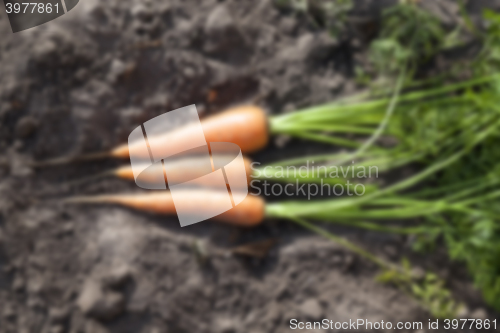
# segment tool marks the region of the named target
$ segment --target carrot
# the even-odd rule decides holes
[[[220,113],[206,118],[201,121],[202,128],[207,142],[227,142],[237,144],[243,153],[252,153],[261,149],[266,146],[269,140],[269,123],[265,112],[261,107],[250,105],[244,105],[229,109]],[[82,156],[56,158],[51,160],[33,163],[32,166],[37,167],[42,167],[82,161],[86,161],[107,158],[127,158],[132,154],[137,157],[141,157],[148,160],[150,159],[149,152],[145,152],[142,141],[134,144],[123,144],[109,151],[94,153]],[[199,129],[195,126],[188,125],[161,135],[148,137],[149,146],[164,147],[167,149],[169,144],[173,142],[176,146],[182,144],[189,148],[193,147],[192,142],[197,137],[195,132]],[[161,156],[163,151],[156,151],[157,155]],[[177,147],[181,151],[183,151],[182,147]]]
[[[234,108],[213,116],[206,118],[201,122],[206,141],[209,142],[229,142],[237,144],[244,153],[252,153],[261,149],[267,145],[269,137],[268,128],[268,121],[264,110],[255,106],[248,105]],[[188,125],[171,132],[149,138],[148,139],[150,146],[166,147],[171,141],[177,145],[184,144],[188,147],[192,147],[191,142],[197,138],[194,131],[198,131],[198,127]],[[135,144],[125,144],[113,149],[110,153],[111,157],[122,158],[126,158],[133,154],[139,158],[144,151],[142,142]],[[175,147],[182,151],[182,147]],[[162,155],[161,150],[157,154]],[[149,159],[149,155],[144,157]]]
[[[116,204],[142,211],[146,211],[164,215],[175,215],[176,211],[172,194],[166,191],[145,194],[115,195],[107,195],[83,197],[76,197],[65,200],[66,203],[89,204]],[[237,226],[250,227],[257,226],[263,222],[265,214],[265,201],[260,197],[249,195],[240,203],[231,209],[213,218],[218,221]],[[181,192],[176,192],[176,198],[184,201],[188,206],[192,204],[192,212],[209,213],[217,209],[221,204],[227,200],[227,192],[208,190],[185,190]],[[202,206],[199,202],[203,202]]]
[[[200,166],[204,165],[200,157],[192,157],[190,158],[185,158],[175,161],[170,162],[169,174],[165,176],[168,181],[178,184],[183,182],[190,181],[193,185],[197,185],[205,187],[213,187],[217,185],[210,182],[213,178],[199,178],[203,171]],[[109,170],[94,176],[87,177],[70,182],[69,185],[75,185],[84,183],[89,181],[108,176],[112,176],[126,180],[134,181],[135,179],[132,166],[126,165],[115,169]],[[141,181],[147,183],[155,183],[158,181],[158,177],[154,174],[150,174],[146,169],[141,175]],[[251,160],[243,156],[248,185],[250,183],[252,175]],[[229,165],[224,168],[228,171],[231,172],[232,165]]]
[[[182,159],[178,161],[172,161],[172,165],[169,169],[170,173],[166,176],[168,181],[179,183],[190,181],[198,185],[210,187],[214,185],[210,183],[210,179],[202,178],[196,178],[201,174],[200,165],[203,165],[197,162],[198,158],[194,157],[187,159]],[[113,175],[119,178],[127,180],[134,180],[134,174],[131,166],[127,165],[111,171]],[[252,175],[251,165],[252,161],[245,157],[243,157],[247,179],[247,183],[249,183]],[[142,179],[147,182],[148,182],[147,178]],[[225,168],[231,168],[230,165]],[[145,177],[147,177],[147,172],[146,173]]]

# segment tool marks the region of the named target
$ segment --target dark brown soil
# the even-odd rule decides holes
[[[117,207],[71,207],[57,202],[70,195],[137,191],[135,185],[112,179],[94,180],[77,187],[66,187],[67,181],[92,175],[119,164],[107,161],[36,170],[28,166],[30,161],[104,150],[124,142],[137,125],[167,111],[194,103],[205,115],[238,103],[253,102],[264,106],[273,114],[331,100],[359,89],[352,79],[355,67],[363,58],[369,41],[376,33],[381,8],[395,1],[358,1],[345,36],[334,38],[314,26],[306,16],[278,8],[269,0],[232,0],[113,1],[81,0],[79,5],[64,17],[28,31],[12,34],[4,10],[0,11],[0,244],[0,332],[132,332],[136,333],[183,332],[245,333],[270,332],[289,332],[289,319],[309,320],[327,318],[338,321],[361,318],[373,321],[427,321],[431,317],[412,300],[392,287],[374,281],[378,269],[332,242],[282,221],[268,221],[258,229],[244,230],[206,222],[182,229],[175,219],[145,214]],[[442,253],[424,257],[411,254],[411,239],[343,228],[333,230],[394,262],[409,254],[418,267],[433,269],[446,279],[458,299],[467,303],[463,315],[494,319],[494,313],[488,311],[460,266],[450,263]],[[270,147],[252,158],[263,163],[308,152],[323,151],[327,148],[278,138]],[[258,259],[232,254],[229,250],[246,243],[272,239],[278,241],[266,257]],[[458,20],[453,3],[439,1],[443,22]],[[493,1],[473,2],[475,14],[483,4],[493,5]]]

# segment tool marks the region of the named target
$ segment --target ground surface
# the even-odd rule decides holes
[[[426,321],[429,317],[416,303],[393,288],[373,281],[378,269],[331,242],[283,222],[269,220],[264,226],[248,231],[204,222],[182,230],[174,220],[115,207],[74,207],[58,204],[58,199],[69,195],[137,191],[134,185],[107,178],[75,188],[64,187],[65,181],[91,175],[116,165],[108,161],[36,171],[27,166],[27,161],[104,150],[123,142],[137,125],[161,113],[195,103],[206,115],[236,103],[255,102],[278,114],[354,92],[353,67],[366,50],[366,42],[376,31],[378,12],[393,1],[357,1],[356,20],[348,37],[335,39],[311,25],[306,17],[277,9],[270,0],[220,1],[108,1],[82,0],[78,7],[57,21],[17,34],[12,34],[4,10],[0,10],[0,230],[0,332],[201,332],[288,332],[289,319],[311,320],[325,317],[339,321],[361,318],[374,321]],[[437,254],[429,260],[414,256],[415,262],[438,272],[467,306],[463,315],[492,318],[460,268],[449,263],[443,255]],[[411,240],[344,229],[336,231],[395,262],[409,251]],[[325,148],[279,138],[266,150],[253,158],[265,163],[286,156]],[[278,242],[264,259],[231,255],[230,249],[242,244],[270,239]],[[430,3],[447,24],[457,19],[455,7],[447,3]],[[475,11],[487,2],[473,1]]]

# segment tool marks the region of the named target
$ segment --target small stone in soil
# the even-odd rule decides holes
[[[101,320],[110,320],[116,317],[124,311],[124,298],[120,293],[111,291],[104,291],[97,281],[87,281],[81,293],[77,303],[82,312],[86,315]]]
[[[63,333],[64,331],[64,327],[61,325],[56,325],[52,327],[51,328],[49,332],[52,333]]]
[[[16,318],[16,312],[11,306],[7,305],[4,309],[2,314],[5,319],[8,320],[12,320]]]
[[[391,244],[386,244],[383,248],[384,252],[391,258],[395,258],[397,257],[399,252],[396,246],[395,246]]]
[[[69,316],[69,312],[68,309],[64,308],[51,308],[49,311],[49,319],[51,323],[55,323],[58,324],[62,323],[67,320]]]
[[[38,122],[33,118],[29,116],[27,116],[22,118],[17,122],[15,131],[18,138],[26,138],[32,134],[33,134],[36,129],[38,125]]]
[[[219,318],[215,320],[214,326],[216,332],[225,333],[232,333],[236,332],[237,325],[233,319],[227,318]]]
[[[103,277],[102,281],[105,286],[111,288],[119,288],[125,284],[132,276],[132,269],[127,265],[123,264],[113,268]]]
[[[316,319],[321,317],[323,313],[323,310],[320,304],[317,300],[313,299],[309,299],[302,303],[299,307],[300,312],[305,316],[312,319]]]
[[[346,272],[353,268],[355,261],[355,256],[350,254],[346,254],[344,258],[344,263],[342,267],[342,271]]]

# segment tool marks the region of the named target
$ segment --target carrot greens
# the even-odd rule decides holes
[[[446,76],[422,88],[409,88],[399,96],[397,105],[386,126],[384,136],[392,138],[392,145],[373,144],[365,150],[361,149],[363,140],[372,136],[383,121],[391,97],[377,95],[375,99],[316,107],[272,119],[273,131],[301,137],[300,124],[308,131],[326,138],[342,138],[343,133],[356,134],[359,138],[345,147],[358,148],[359,154],[345,152],[292,159],[275,165],[302,165],[311,160],[328,165],[349,165],[353,155],[358,165],[377,165],[385,173],[409,164],[421,167],[422,171],[390,185],[374,184],[378,188],[362,197],[344,197],[311,202],[297,201],[267,204],[266,215],[277,218],[288,219],[348,247],[344,241],[320,228],[310,221],[333,223],[382,232],[416,235],[415,249],[430,249],[440,240],[453,260],[465,263],[476,285],[482,292],[486,301],[500,311],[500,209],[498,203],[500,196],[500,176],[498,143],[500,139],[500,77],[497,73],[500,63],[500,15],[487,10],[484,18],[490,23],[485,34],[481,35],[483,47],[477,58],[470,63],[468,70],[460,76],[469,78],[458,83],[446,85]],[[436,31],[428,31],[436,41],[431,43],[403,45],[405,41],[397,36],[388,37],[392,42],[383,41],[374,46],[399,54],[411,71],[414,63],[412,59],[424,59],[432,54],[434,45],[444,38]],[[449,304],[431,309],[435,316],[451,316],[457,308]],[[384,272],[386,280],[407,282],[404,277]],[[403,49],[420,45],[422,53],[405,53]],[[383,68],[384,74],[401,71],[401,64],[391,68]],[[377,264],[377,260],[357,249],[352,250]],[[438,294],[449,295],[438,282],[435,290]],[[388,24],[398,26],[404,24],[399,20]],[[421,292],[425,289],[412,286],[413,291]],[[335,124],[330,132],[326,131],[329,123]],[[405,83],[404,87],[411,87],[413,82]],[[311,180],[317,181],[324,174]],[[431,274],[430,280],[437,278]]]

